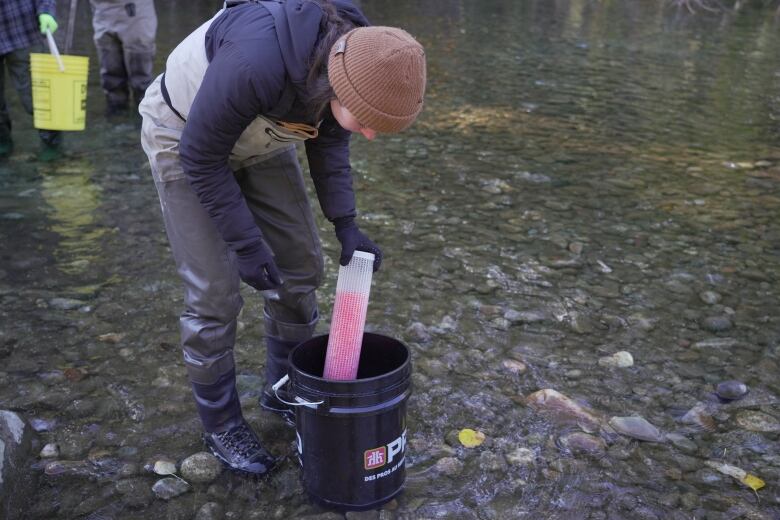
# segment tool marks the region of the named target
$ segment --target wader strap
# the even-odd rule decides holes
[[[173,107],[168,91],[165,84],[165,73],[162,74],[161,81],[161,92],[164,100],[167,105],[174,114],[179,117],[182,121],[186,123],[186,119]]]

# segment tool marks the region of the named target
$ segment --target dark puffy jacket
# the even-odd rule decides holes
[[[282,2],[248,3],[227,9],[210,27],[206,36],[206,55],[210,63],[189,113],[180,144],[181,165],[191,184],[228,245],[235,251],[255,245],[262,238],[228,164],[229,154],[242,132],[258,115],[276,112],[289,98],[289,91],[300,94],[308,71],[308,63],[319,37],[320,24],[323,14],[320,5],[315,0],[289,0]],[[356,215],[349,157],[350,133],[339,126],[328,111],[319,129],[318,137],[305,142],[310,171],[323,212],[329,220]],[[369,25],[364,15],[347,0],[332,0],[341,15],[360,26]],[[298,98],[282,107],[284,119],[315,124],[295,117],[302,109]]]

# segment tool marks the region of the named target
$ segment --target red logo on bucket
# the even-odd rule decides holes
[[[386,453],[387,455],[386,447],[383,447],[367,450],[364,453],[364,469],[369,470],[374,469],[385,465],[386,461]]]

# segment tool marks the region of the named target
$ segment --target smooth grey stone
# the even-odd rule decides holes
[[[716,333],[720,332],[724,332],[732,329],[733,325],[732,321],[726,316],[709,316],[711,317],[706,317],[702,320],[701,325],[707,331]]]
[[[167,477],[157,481],[153,486],[152,490],[157,497],[165,500],[169,500],[185,493],[191,489],[190,485],[180,479],[173,477]]]
[[[216,479],[223,471],[223,464],[213,455],[206,452],[199,452],[187,458],[182,462],[180,470],[183,478],[189,481],[197,483],[209,483]]]
[[[665,438],[657,428],[643,418],[638,416],[632,416],[628,417],[612,417],[609,421],[609,425],[621,434],[641,440],[652,442],[662,442]]]
[[[732,380],[719,383],[716,388],[716,393],[721,399],[734,400],[744,397],[748,391],[748,387],[740,381]]]
[[[699,294],[700,299],[705,303],[709,305],[713,305],[721,301],[722,297],[719,293],[712,291],[704,291]]]
[[[754,432],[771,433],[775,433],[780,432],[780,422],[777,418],[765,413],[757,411],[744,410],[737,413],[736,420],[737,425],[746,430]]]

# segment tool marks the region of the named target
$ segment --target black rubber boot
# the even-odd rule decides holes
[[[266,475],[276,465],[277,461],[260,443],[255,433],[249,424],[242,418],[240,424],[226,431],[204,434],[204,442],[211,451],[223,464],[236,471],[259,477]]]
[[[266,410],[275,413],[284,419],[287,424],[294,425],[295,419],[295,415],[293,407],[279,400],[272,389],[274,384],[287,374],[289,364],[288,359],[289,353],[297,344],[297,342],[283,340],[269,336],[266,338],[267,348],[266,365],[265,369],[266,379],[266,383],[259,401],[260,406]],[[289,400],[281,389],[278,393],[282,399]]]
[[[243,420],[238,394],[235,387],[235,370],[232,369],[220,376],[216,382],[209,384],[191,382],[198,412],[204,428],[208,432],[216,432],[225,431],[239,425]]]

